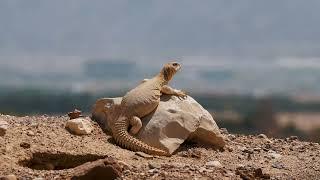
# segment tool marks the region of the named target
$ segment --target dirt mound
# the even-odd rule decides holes
[[[42,177],[46,179],[62,179],[69,178],[76,179],[116,177],[120,176],[124,179],[194,179],[198,178],[211,179],[288,179],[292,178],[299,179],[320,179],[320,147],[319,143],[301,142],[295,137],[283,139],[273,139],[262,135],[256,136],[248,136],[229,134],[226,130],[222,130],[223,134],[228,140],[228,145],[222,150],[217,150],[210,147],[196,144],[185,144],[171,157],[154,157],[138,155],[134,152],[123,149],[112,143],[111,137],[103,132],[98,125],[94,123],[94,131],[89,135],[79,136],[70,134],[65,128],[65,123],[69,119],[67,116],[57,117],[41,116],[19,117],[0,115],[0,119],[8,122],[9,126],[4,136],[0,136],[0,176],[14,175],[19,178],[30,178]],[[104,174],[101,172],[109,172]]]

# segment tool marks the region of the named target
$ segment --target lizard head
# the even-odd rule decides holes
[[[175,62],[170,62],[166,64],[165,64],[161,72],[163,74],[164,78],[166,81],[170,81],[175,74],[177,72],[181,69],[181,65],[179,63]]]

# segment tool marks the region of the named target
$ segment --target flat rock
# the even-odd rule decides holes
[[[210,161],[206,163],[207,168],[208,167],[212,167],[221,168],[223,167],[221,163],[218,161]]]
[[[5,135],[9,125],[8,124],[6,121],[2,120],[0,120],[0,136],[4,136]]]
[[[85,118],[78,118],[74,119],[68,120],[65,127],[72,133],[78,135],[85,135],[89,134],[93,131],[93,127],[89,119]]]
[[[77,167],[72,170],[72,175],[65,179],[77,180],[81,180],[102,179],[115,179],[120,178],[122,171],[122,170],[119,164],[114,158],[108,157],[108,158],[96,160],[96,161],[86,163],[81,165]]]
[[[142,119],[143,126],[136,137],[141,140],[150,145],[165,150],[170,153],[172,153],[177,150],[184,141],[189,140],[199,142],[219,148],[224,147],[225,141],[216,123],[208,111],[206,110],[197,102],[193,98],[189,96],[185,99],[182,99],[175,96],[165,95],[161,96],[161,100],[157,109],[152,113]],[[110,130],[107,124],[109,109],[112,105],[120,105],[122,97],[116,98],[107,98],[99,99],[95,104],[93,108],[92,115],[93,119],[97,121],[105,130]]]

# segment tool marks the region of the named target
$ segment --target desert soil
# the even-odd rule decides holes
[[[97,124],[93,122],[95,129],[92,134],[88,135],[79,136],[71,134],[65,129],[65,123],[69,118],[66,116],[55,117],[49,116],[33,116],[19,117],[4,115],[0,115],[0,120],[5,120],[10,124],[5,136],[0,136],[0,177],[13,174],[20,179],[32,179],[36,178],[53,179],[62,179],[72,172],[73,168],[89,161],[93,161],[107,156],[112,157],[124,164],[121,179],[247,179],[320,179],[320,145],[317,143],[299,141],[296,137],[292,137],[284,139],[276,139],[259,135],[253,135],[247,136],[234,134],[230,134],[224,129],[221,130],[229,144],[223,149],[217,150],[207,146],[198,144],[184,144],[172,157],[140,157],[134,152],[121,148],[113,143],[111,136],[103,132]]]

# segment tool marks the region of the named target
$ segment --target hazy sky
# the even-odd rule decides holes
[[[5,84],[15,85],[19,84],[34,85],[45,84],[58,86],[58,82],[66,87],[75,87],[81,89],[96,87],[104,83],[108,87],[120,87],[119,82],[115,80],[114,84],[100,76],[101,80],[96,82],[94,78],[88,79],[85,72],[87,60],[116,60],[135,61],[138,65],[138,72],[128,77],[137,79],[124,81],[122,85],[134,84],[148,75],[158,72],[162,64],[173,58],[177,59],[183,63],[183,70],[176,78],[177,85],[182,88],[195,90],[201,88],[205,91],[213,89],[223,92],[227,89],[236,92],[252,92],[256,93],[273,92],[292,92],[315,93],[319,94],[320,66],[320,0],[219,0],[160,0],[156,1],[148,0],[131,1],[111,0],[0,0],[0,85]]]
[[[275,57],[316,58],[320,57],[320,27],[319,23],[320,13],[320,0],[270,0],[266,1],[246,0],[198,0],[161,0],[157,1],[143,0],[137,1],[103,0],[0,0],[0,61],[8,61],[8,56],[59,56],[120,58],[146,61],[182,57],[230,57],[235,60],[249,59],[267,61]],[[40,58],[44,61],[50,61],[50,58]]]

